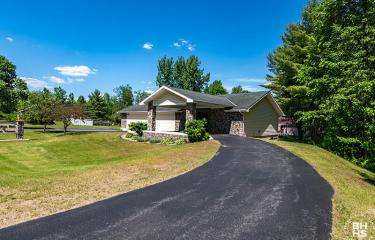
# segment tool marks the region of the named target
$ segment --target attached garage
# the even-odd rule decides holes
[[[278,127],[278,117],[280,116],[276,111],[274,107],[271,103],[268,97],[264,97],[264,98],[253,106],[249,111],[244,113],[244,128],[246,136],[268,136],[277,135]]]
[[[175,112],[161,112],[156,115],[156,131],[167,131],[172,132],[170,131],[175,131]]]
[[[170,132],[171,131],[175,131],[175,111],[178,109],[173,109],[173,111],[169,110],[171,109],[162,108],[162,110],[157,113],[155,121],[156,125],[156,131],[162,131],[162,132],[166,131]],[[122,122],[123,122],[122,126],[123,130],[125,130],[129,129],[129,124],[133,122],[143,122],[147,124],[147,111],[144,111],[144,109],[140,108],[135,110],[138,110],[136,111],[133,110],[129,112],[123,113],[123,115],[126,114],[126,118],[122,118]]]
[[[129,128],[129,124],[133,122],[142,122],[147,123],[147,113],[143,112],[136,112],[132,113],[128,113],[127,116],[126,126],[127,130]]]

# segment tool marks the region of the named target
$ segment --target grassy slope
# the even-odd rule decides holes
[[[176,146],[169,146],[130,142],[119,139],[119,133],[92,133],[63,135],[59,133],[51,133],[31,132],[27,131],[25,136],[32,141],[24,142],[6,142],[0,143],[0,228],[23,221],[79,206],[125,192],[168,179],[190,170],[202,164],[210,159],[218,149],[219,145],[216,141],[212,141]]]
[[[352,233],[352,222],[367,222],[369,226],[369,236],[375,237],[375,174],[359,167],[321,148],[312,145],[301,143],[276,140],[266,140],[282,147],[305,160],[317,170],[321,176],[327,180],[335,190],[333,201],[334,206],[333,211],[333,231],[332,233],[333,239],[351,239]]]

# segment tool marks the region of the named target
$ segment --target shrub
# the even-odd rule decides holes
[[[147,142],[149,139],[145,137],[140,136],[136,136],[134,139],[138,142]]]
[[[160,143],[162,140],[159,138],[150,138],[149,142],[152,143]]]
[[[147,129],[147,124],[143,122],[133,122],[129,124],[129,130],[136,132],[138,136],[143,136],[143,131]]]
[[[206,130],[207,122],[204,118],[203,120],[194,120],[187,122],[185,132],[188,136],[190,142],[204,141],[209,139],[209,135]]]
[[[167,137],[162,140],[161,141],[162,144],[174,144],[175,142],[174,138],[172,137]]]
[[[176,146],[177,145],[181,145],[187,143],[186,139],[181,138],[183,139],[179,139],[175,141]]]
[[[126,138],[133,138],[135,135],[133,133],[129,133],[129,131],[126,135]]]

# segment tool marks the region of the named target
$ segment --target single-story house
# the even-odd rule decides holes
[[[285,115],[269,91],[265,91],[236,94],[218,95],[218,96],[165,86],[162,86],[139,104],[127,107],[119,111],[121,115],[121,129],[127,132],[130,122],[146,122],[148,126],[148,131],[163,132],[179,132],[184,130],[186,121],[197,119],[206,119],[208,123],[208,131],[213,134],[230,134],[244,136],[268,136],[277,135],[278,131],[278,117]]]

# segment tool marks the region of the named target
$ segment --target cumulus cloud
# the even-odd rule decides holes
[[[36,88],[36,89],[41,88],[51,88],[46,81],[40,80],[35,78],[25,77],[19,77],[26,82],[29,87]]]
[[[152,50],[154,46],[152,43],[148,42],[143,44],[143,48],[148,50]]]
[[[177,48],[180,48],[182,45],[177,42],[175,42],[174,44],[173,42],[173,46]]]
[[[10,37],[8,37],[4,38],[9,42],[13,42],[14,40],[14,39]]]
[[[241,78],[237,78],[229,79],[230,81],[237,82],[256,83],[263,84],[265,84],[267,82],[266,79],[260,78],[244,77]]]
[[[69,84],[76,82],[83,82],[86,80],[83,78],[74,78],[68,77],[67,80]]]
[[[262,91],[266,90],[264,88],[260,87],[246,86],[241,87],[245,90],[252,92]]]
[[[187,47],[189,51],[194,51],[195,50],[195,46],[191,44],[188,44]]]
[[[253,92],[264,91],[267,89],[263,89],[265,88],[254,86],[256,87],[252,86],[242,86],[243,91],[244,90],[248,90],[246,91]],[[225,89],[230,93],[231,93],[233,87],[237,86],[239,85],[234,85],[236,86],[224,86]]]
[[[182,38],[181,38],[179,39],[178,40],[178,41],[173,43],[172,46],[176,48],[187,47],[185,48],[189,50],[190,51],[195,51],[195,45],[190,43],[189,41]]]
[[[146,90],[144,91],[150,94],[154,93],[154,91],[152,90]]]
[[[92,69],[87,66],[81,65],[79,66],[60,66],[53,68],[56,70],[62,75],[76,77],[86,77],[92,74],[96,74],[97,70],[98,69]]]
[[[46,78],[48,79],[48,80],[54,83],[60,84],[64,84],[67,82],[63,79],[55,76],[51,76]]]

